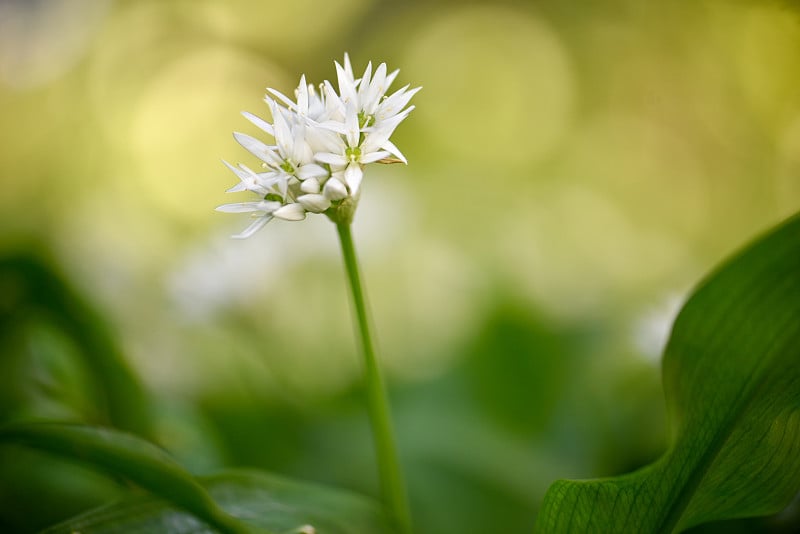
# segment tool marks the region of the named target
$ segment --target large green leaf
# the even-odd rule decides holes
[[[20,444],[90,463],[110,473],[124,477],[130,480],[179,507],[190,512],[225,533],[242,534],[252,531],[248,526],[222,510],[199,483],[183,468],[163,450],[140,438],[116,430],[68,424],[48,423],[11,424],[0,429],[0,442]]]
[[[584,481],[557,481],[547,492],[537,522],[537,532],[674,532],[708,521],[775,513],[787,505],[800,488],[800,216],[795,216],[741,252],[701,284],[677,317],[663,359],[663,379],[673,438],[670,448],[659,460],[639,471],[615,478]]]
[[[320,534],[353,534],[393,532],[377,502],[345,491],[291,480],[256,471],[231,471],[199,480],[218,504],[230,513],[257,527],[281,534],[313,532]],[[84,534],[140,533],[163,532],[174,534],[197,534],[214,532],[186,513],[169,506],[164,501],[145,496],[140,496],[93,510],[48,529],[45,534],[71,534],[78,531]]]
[[[78,348],[76,354],[91,379],[85,394],[103,416],[100,420],[116,427],[147,437],[153,437],[153,424],[145,392],[135,375],[127,365],[120,346],[103,315],[82,295],[58,269],[55,261],[44,254],[31,251],[0,256],[0,346],[6,347],[12,345],[15,338],[26,333],[25,325],[43,319],[62,331]],[[6,375],[1,377],[0,387],[11,389],[29,384],[30,380],[21,382],[16,373],[4,369]],[[4,391],[0,397],[13,406],[20,400]]]
[[[365,532],[391,532],[390,525],[380,506],[372,500],[340,490],[285,479],[264,473],[239,471],[206,478],[196,479],[175,462],[165,451],[137,437],[114,430],[66,424],[34,423],[12,425],[0,429],[0,442],[23,445],[88,462],[107,472],[124,477],[147,489],[153,495],[138,495],[121,502],[101,507],[51,528],[47,532],[58,533],[166,532],[176,534],[218,531],[225,533],[267,532],[277,533],[297,531],[308,524],[314,531],[335,534],[355,534]]]

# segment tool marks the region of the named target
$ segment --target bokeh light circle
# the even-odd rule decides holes
[[[404,65],[404,75],[425,87],[417,100],[416,120],[424,124],[421,128],[439,146],[458,158],[465,158],[476,163],[524,164],[541,160],[559,141],[569,125],[575,90],[572,72],[567,54],[557,34],[543,21],[524,11],[505,7],[470,6],[435,17],[412,38]]]
[[[210,221],[215,206],[223,202],[236,200],[225,196],[223,191],[237,180],[220,162],[222,158],[250,163],[249,156],[231,137],[232,130],[249,131],[250,125],[238,112],[244,108],[268,117],[268,111],[258,97],[267,85],[283,83],[284,75],[265,61],[232,48],[217,45],[199,49],[178,59],[164,68],[141,95],[132,125],[130,143],[139,172],[138,180],[149,197],[170,214],[189,222]]]

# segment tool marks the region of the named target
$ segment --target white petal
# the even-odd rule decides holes
[[[398,69],[387,75],[385,83],[385,88],[388,89],[392,84],[396,78],[399,73],[399,69]]]
[[[289,158],[293,163],[298,165],[310,161],[313,156],[313,153],[306,139],[306,129],[304,124],[297,124],[293,125],[293,142]]]
[[[374,75],[369,85],[365,87],[363,81],[359,91],[360,104],[362,109],[368,114],[373,114],[377,108],[381,98],[385,93],[385,84],[387,67],[385,63],[381,63],[376,70]]]
[[[277,201],[265,200],[261,200],[261,209],[267,213],[272,213],[280,207],[281,203]]]
[[[226,161],[222,160],[223,162],[241,181],[246,182],[250,181],[252,179],[254,182],[254,178],[248,173],[239,168],[235,167]]]
[[[239,213],[260,211],[260,201],[255,201],[251,202],[247,202],[227,204],[216,207],[216,211],[228,213]]]
[[[373,130],[365,133],[364,141],[361,146],[362,154],[366,154],[374,152],[380,149],[380,148],[389,138],[392,132],[382,129],[377,130]]]
[[[307,84],[305,91],[306,96],[307,94],[308,102],[307,117],[310,119],[320,119],[326,112],[326,107],[323,93],[318,94],[313,85]],[[298,102],[300,98],[298,97]]]
[[[331,200],[340,200],[345,198],[348,196],[348,192],[344,184],[338,178],[331,178],[325,182],[323,189],[323,194]]]
[[[351,79],[353,78],[353,72],[350,60],[349,55],[346,51],[344,57],[344,66],[345,70]]]
[[[297,221],[305,219],[305,210],[301,204],[297,203],[290,203],[292,204],[287,204],[276,210],[271,214],[275,217],[290,221]]]
[[[375,151],[361,156],[360,161],[361,164],[364,165],[378,161],[390,156],[391,156],[391,153],[387,151]]]
[[[286,180],[286,172],[268,171],[270,172],[259,173],[257,174],[259,181],[259,185],[266,187],[273,187],[280,184],[281,182]]]
[[[296,109],[295,103],[285,95],[279,91],[275,89],[271,88],[267,88],[267,91],[272,94],[276,97],[288,107],[291,109]]]
[[[284,172],[282,172],[279,179],[275,185],[276,185],[281,196],[285,198],[288,190],[288,182],[289,176]]]
[[[300,186],[300,190],[305,193],[314,194],[319,193],[320,189],[320,185],[319,181],[315,178],[310,178],[302,182]]]
[[[403,163],[408,164],[407,160],[403,154],[400,151],[391,141],[387,140],[379,147],[389,152],[394,156],[401,160]]]
[[[345,59],[345,66],[344,68],[336,62],[335,65],[336,66],[340,98],[344,103],[355,102],[357,101],[356,85],[353,76],[348,56],[346,54]]]
[[[326,111],[330,120],[341,120],[344,115],[345,105],[343,102],[341,97],[336,92],[330,82],[326,80],[323,84],[323,93],[325,96]]]
[[[228,192],[237,192],[246,190],[250,190],[259,193],[264,194],[267,192],[260,183],[258,175],[245,166],[240,164],[240,168],[235,167],[223,160],[223,162],[229,169],[235,173],[240,180],[240,183],[229,189]]]
[[[275,158],[269,147],[261,141],[250,136],[239,132],[234,132],[233,135],[238,143],[256,157],[267,163],[273,163]]]
[[[360,130],[358,116],[358,110],[353,103],[348,103],[345,118],[345,136],[349,147],[357,147],[359,142],[360,134]]]
[[[376,120],[385,120],[397,114],[407,105],[410,100],[422,87],[417,87],[411,90],[408,90],[409,85],[407,85],[391,95],[381,102],[375,113],[376,117]]]
[[[274,135],[274,131],[272,125],[268,123],[262,119],[248,112],[244,111],[241,114],[256,126],[264,131],[270,135]]]
[[[321,213],[328,209],[331,204],[331,200],[320,194],[307,194],[298,197],[297,200],[306,210],[317,213]]]
[[[365,129],[365,132],[373,135],[373,137],[378,137],[382,136],[387,139],[389,138],[397,127],[408,115],[416,107],[412,105],[407,108],[402,112],[385,119],[376,122],[374,126]]]
[[[348,164],[348,159],[343,156],[344,155],[322,152],[313,155],[315,159],[320,162],[338,166],[343,166]]]
[[[303,74],[299,83],[298,87],[296,91],[297,105],[297,111],[303,114],[308,114],[309,104],[309,99],[308,86],[306,80],[305,75]]]
[[[359,97],[362,97],[364,93],[367,89],[371,81],[372,73],[372,65],[371,60],[367,66],[363,75],[361,79],[361,82],[359,86]]]
[[[362,147],[362,151],[372,152],[383,146],[389,139],[396,128],[414,108],[414,106],[411,106],[403,112],[370,128],[364,130],[366,135]]]
[[[273,99],[265,98],[272,111],[274,124],[274,136],[280,153],[283,158],[288,158],[292,150],[294,138],[293,133],[287,121],[276,102]]]
[[[346,169],[344,173],[344,180],[350,190],[352,196],[356,197],[363,177],[363,171],[358,163],[351,163]]]
[[[339,134],[344,135],[347,133],[346,126],[344,122],[337,120],[328,120],[315,125],[321,128],[326,129]]]
[[[245,183],[240,181],[239,183],[232,187],[226,190],[226,192],[232,193],[236,192],[240,192],[250,190],[250,189]]]
[[[249,178],[248,182],[252,181],[261,186],[261,179],[258,173],[255,172],[244,164],[240,163],[239,162],[238,167],[247,174]]]
[[[329,173],[325,168],[319,165],[313,163],[309,163],[298,167],[296,175],[301,180],[306,180],[310,178],[316,178],[327,177]]]
[[[258,218],[243,231],[238,234],[232,236],[233,238],[240,239],[245,239],[251,236],[273,218],[268,215]]]
[[[387,67],[385,63],[381,63],[376,70],[374,75],[372,79],[372,85],[376,85],[378,90],[382,90],[380,91],[383,92],[383,87],[385,83],[387,74]]]
[[[306,140],[314,153],[320,152],[341,153],[345,152],[346,147],[340,135],[321,124],[313,124],[307,128],[307,133]],[[333,122],[331,121],[326,121],[325,125]]]

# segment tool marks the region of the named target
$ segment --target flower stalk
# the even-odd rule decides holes
[[[383,501],[402,534],[411,534],[411,522],[406,493],[394,440],[387,392],[375,354],[363,290],[351,233],[351,225],[360,197],[365,166],[375,163],[407,163],[406,158],[389,138],[414,107],[408,103],[421,88],[407,85],[387,95],[387,90],[398,74],[397,70],[389,72],[384,62],[374,69],[370,61],[360,78],[355,78],[349,57],[345,53],[343,65],[335,62],[339,92],[327,79],[315,89],[302,75],[293,100],[274,89],[269,89],[265,99],[272,117],[272,123],[248,112],[242,113],[251,123],[271,138],[271,145],[244,133],[233,133],[237,142],[261,162],[256,171],[241,163],[236,166],[223,162],[240,180],[228,192],[248,191],[256,195],[254,200],[221,205],[217,210],[232,213],[250,213],[253,219],[248,228],[233,237],[242,238],[250,237],[272,219],[299,221],[305,219],[307,213],[324,214],[337,226],[364,358],[365,382],[369,415],[375,446]]]
[[[376,451],[382,498],[402,534],[411,534],[411,520],[404,481],[401,472],[391,419],[389,403],[386,387],[376,355],[370,329],[370,323],[349,221],[338,221],[336,225],[339,236],[345,268],[351,291],[353,307],[359,332],[361,349],[364,359],[365,386],[370,422]]]

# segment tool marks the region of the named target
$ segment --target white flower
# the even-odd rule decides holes
[[[248,237],[273,218],[289,220],[303,220],[307,212],[327,214],[332,220],[349,222],[359,198],[365,165],[377,162],[406,162],[406,158],[389,139],[396,128],[415,107],[406,105],[420,88],[409,89],[408,85],[388,96],[384,95],[399,71],[387,74],[386,63],[381,63],[373,74],[370,62],[361,78],[355,80],[349,58],[345,53],[343,66],[336,62],[339,93],[328,80],[319,85],[319,92],[302,76],[295,92],[296,102],[276,90],[269,88],[265,101],[270,109],[272,124],[248,112],[242,113],[248,120],[274,139],[274,146],[242,133],[233,133],[236,141],[261,161],[264,172],[256,172],[241,164],[237,167],[224,162],[240,179],[240,183],[231,188],[229,192],[250,191],[258,195],[259,200],[220,206],[217,210],[227,212],[251,212],[256,219],[247,229],[234,237]]]

